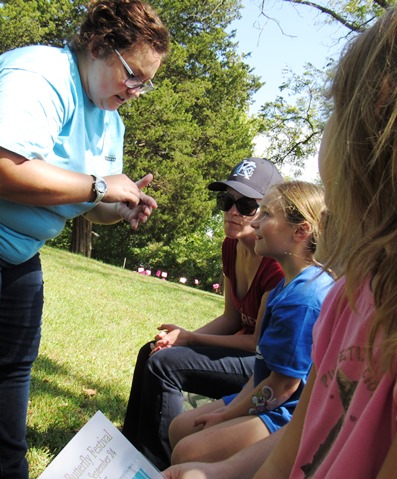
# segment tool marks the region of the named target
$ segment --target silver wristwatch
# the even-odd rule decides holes
[[[95,203],[96,204],[100,202],[103,199],[107,192],[107,185],[106,181],[102,178],[91,175],[93,179],[92,189],[94,194],[94,198],[91,202]]]

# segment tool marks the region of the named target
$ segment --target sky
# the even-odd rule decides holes
[[[260,12],[261,0],[244,0],[244,8],[242,12],[242,18],[232,24],[232,29],[236,29],[236,39],[239,43],[238,50],[242,53],[251,53],[250,57],[245,60],[254,69],[253,73],[261,77],[265,84],[256,94],[250,112],[255,114],[266,101],[273,101],[279,93],[278,87],[283,81],[282,71],[287,67],[298,74],[303,73],[305,63],[309,62],[318,68],[323,68],[327,58],[333,57],[337,58],[344,41],[337,41],[346,34],[347,30],[335,24],[324,24],[325,16],[310,7],[302,5],[298,7],[281,0],[266,0],[267,14],[278,21],[277,22],[265,18]],[[317,158],[312,158],[307,163],[304,173],[301,178],[309,181],[317,178]],[[287,175],[291,175],[292,170],[287,167],[281,172]],[[261,147],[259,142],[259,148],[256,154],[260,154]]]

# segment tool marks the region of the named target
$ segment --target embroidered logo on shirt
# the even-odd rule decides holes
[[[115,162],[117,158],[116,159],[116,155],[112,154],[107,154],[109,155],[105,155],[105,160],[111,162]]]

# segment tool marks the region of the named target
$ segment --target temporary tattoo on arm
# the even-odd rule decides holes
[[[277,398],[275,398],[272,388],[265,386],[252,397],[252,403],[254,407],[249,409],[248,414],[251,415],[257,415],[267,410],[272,410],[277,402]]]

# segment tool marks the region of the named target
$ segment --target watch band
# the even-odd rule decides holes
[[[95,204],[96,204],[100,202],[103,199],[107,192],[107,184],[106,182],[103,178],[99,177],[94,176],[96,175],[91,175],[93,179],[92,190],[94,194],[94,200],[90,201]]]

